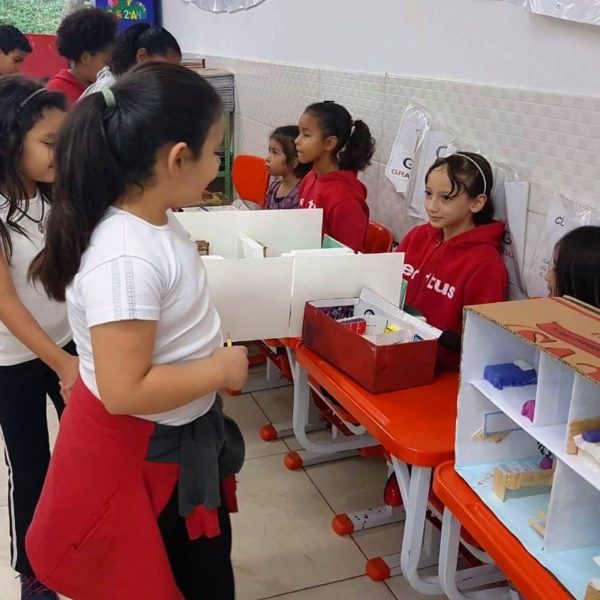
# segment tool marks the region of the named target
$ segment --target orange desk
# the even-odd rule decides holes
[[[458,384],[458,374],[442,374],[431,385],[378,395],[371,394],[323,359],[302,345],[296,351],[295,395],[294,400],[294,433],[303,446],[308,442],[312,452],[319,452],[318,445],[309,443],[303,430],[309,399],[308,375],[320,384],[365,427],[368,432],[390,452],[403,498],[406,517],[399,568],[387,561],[387,565],[379,564],[390,576],[402,572],[416,590],[425,594],[440,594],[441,588],[437,578],[422,578],[418,571],[422,548],[429,491],[433,467],[453,458]],[[345,450],[351,441],[338,443],[339,450]],[[368,562],[371,567],[377,569],[380,558]],[[322,452],[332,452],[331,444],[321,448]],[[406,464],[414,465],[410,476]]]
[[[462,478],[454,471],[454,462],[446,462],[436,468],[433,485],[434,492],[445,505],[443,526],[442,551],[440,557],[440,578],[449,598],[463,598],[455,587],[455,577],[451,567],[445,575],[443,569],[453,560],[455,565],[455,560],[458,549],[458,534],[461,524],[489,555],[526,600],[572,600],[572,597],[561,585],[523,546],[496,517]],[[447,556],[451,561],[444,561]]]

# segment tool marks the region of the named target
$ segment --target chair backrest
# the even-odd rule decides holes
[[[385,253],[391,251],[393,243],[393,235],[387,228],[373,221],[369,221],[365,241],[365,253]]]
[[[253,202],[264,208],[265,198],[268,189],[269,181],[269,176],[266,170],[265,159],[261,157],[253,155],[239,155],[234,158],[232,169],[232,179],[233,185],[238,195],[242,200]]]

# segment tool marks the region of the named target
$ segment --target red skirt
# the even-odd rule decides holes
[[[157,521],[173,492],[179,476],[179,465],[172,463],[155,463],[146,461],[148,445],[155,428],[154,423],[136,417],[111,415],[81,381],[77,383],[61,421],[59,433],[42,494],[26,539],[27,553],[37,577],[50,588],[74,600],[130,600],[134,598],[156,598],[162,600],[182,600],[170,567]],[[220,534],[217,511],[199,507],[186,520],[191,540],[201,536],[215,537]],[[225,501],[231,510],[235,510],[235,480],[232,476],[223,484]]]

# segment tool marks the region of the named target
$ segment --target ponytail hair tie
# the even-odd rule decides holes
[[[105,87],[100,90],[100,92],[103,96],[107,107],[110,108],[116,108],[116,98],[113,92],[109,87]]]

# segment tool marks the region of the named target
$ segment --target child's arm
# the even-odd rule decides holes
[[[464,296],[464,306],[490,303],[501,302],[507,300],[508,284],[508,277],[506,269],[500,257],[482,263],[475,271],[469,279],[465,287]]]
[[[341,243],[356,251],[363,252],[366,232],[368,224],[368,218],[359,203],[355,201],[345,201],[338,204],[332,208],[330,219],[330,230],[334,238]]]
[[[220,388],[242,389],[247,377],[248,364],[246,347],[219,348],[211,357],[175,365],[152,365],[157,322],[137,320],[112,322],[90,328],[97,383],[101,398],[106,409],[112,414],[145,415],[165,412],[178,408]]]
[[[66,352],[53,341],[40,326],[33,316],[21,301],[15,288],[4,253],[0,253],[0,319],[12,334],[56,373],[68,393],[78,376],[79,359]]]

